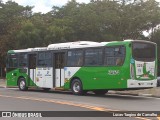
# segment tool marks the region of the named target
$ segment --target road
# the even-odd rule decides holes
[[[58,92],[53,91],[45,92],[41,90],[31,90],[23,92],[24,91],[20,91],[16,88],[0,88],[0,111],[160,111],[160,98],[147,97],[139,96],[119,95],[115,94],[108,94],[104,96],[96,96],[93,94],[87,94],[87,96],[78,96],[74,95],[70,92]],[[87,116],[87,120],[91,119]],[[143,117],[144,118],[138,118],[139,119],[147,119]],[[138,119],[136,118],[138,117],[131,118],[133,119]],[[95,116],[93,119],[97,120],[96,119]],[[157,117],[153,118],[157,120]],[[100,117],[102,118],[100,119],[106,119],[104,118]],[[112,119],[116,119],[114,118],[112,117]],[[78,118],[76,119],[80,119],[82,118]],[[117,119],[121,119],[123,118],[119,118]]]

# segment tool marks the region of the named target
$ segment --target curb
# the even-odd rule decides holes
[[[140,93],[136,94],[132,93],[116,93],[116,92],[113,94],[126,95],[136,96],[147,97],[151,97],[160,98],[160,96],[155,95],[151,94],[146,94]],[[109,93],[112,94],[114,93]]]
[[[152,94],[140,93],[122,93],[114,91],[110,91],[109,93],[108,91],[108,94],[112,94],[125,95],[129,95],[136,96],[149,97],[153,97],[160,98],[160,96]]]
[[[0,86],[0,88],[6,88],[6,86]]]

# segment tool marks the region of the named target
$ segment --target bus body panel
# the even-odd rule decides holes
[[[18,81],[20,77],[21,77],[25,78],[26,82],[26,85],[29,86],[36,86],[35,82],[30,78],[29,79],[29,75],[27,73],[28,69],[27,71],[27,68],[16,68],[18,69],[14,69],[9,72],[8,71],[6,77],[7,81],[8,82],[6,82],[8,87],[11,86],[9,87],[14,86],[18,86]]]
[[[7,69],[7,73],[6,75],[7,83],[6,81],[7,86],[17,86],[17,84],[18,80],[17,82],[18,74],[19,69],[13,68],[11,69],[13,70],[9,69],[11,70]]]
[[[51,67],[38,67],[40,68],[36,68],[36,83],[35,81],[36,86],[44,88],[53,88],[53,68]]]
[[[82,82],[84,91],[85,90],[104,89],[112,89],[123,88],[127,88],[126,83],[126,77],[123,76],[123,74],[122,69],[121,69],[118,67],[113,68],[112,66],[111,70],[109,67],[82,67],[74,76],[74,77],[78,77]]]

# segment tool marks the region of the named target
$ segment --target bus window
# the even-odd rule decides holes
[[[10,54],[8,57],[8,67],[14,68],[18,67],[18,56],[15,54]]]
[[[51,66],[51,52],[40,52],[38,55],[38,66],[49,67]]]
[[[116,65],[122,65],[122,59],[121,58],[117,58],[116,61]]]
[[[51,57],[51,52],[45,52],[45,63],[47,67],[51,67],[51,60],[52,62]]]
[[[87,49],[85,52],[85,65],[87,66],[91,66],[102,65],[102,49],[97,48],[95,49],[91,48],[93,49]]]
[[[83,64],[83,51],[81,50],[75,50],[73,51],[68,51],[68,57],[67,62],[67,66],[82,66]]]
[[[123,65],[125,57],[125,47],[121,46],[117,46],[115,47],[111,47],[105,48],[105,65],[110,66],[118,66]]]
[[[150,43],[145,43],[137,42],[133,42],[132,46],[133,58],[136,60],[151,61],[155,60],[156,56],[156,52],[155,45]]]
[[[27,65],[27,54],[25,53],[21,53],[19,56],[19,66],[22,67],[26,67]]]

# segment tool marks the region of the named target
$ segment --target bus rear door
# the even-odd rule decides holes
[[[64,69],[65,57],[65,53],[55,53],[55,82],[54,87],[62,87],[64,84]]]

